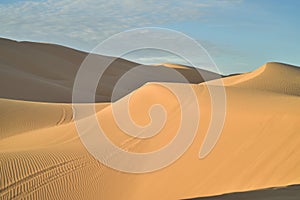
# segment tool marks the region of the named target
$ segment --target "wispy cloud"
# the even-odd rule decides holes
[[[190,20],[200,20],[205,18],[207,8],[217,6],[228,6],[242,2],[239,0],[194,0],[186,1],[176,0],[172,1],[162,0],[112,0],[108,1],[104,0],[46,0],[42,1],[24,1],[0,5],[0,30],[1,36],[22,40],[44,41],[64,44],[88,50],[92,48],[97,44],[111,35],[127,29],[148,26],[160,26],[164,24]]]

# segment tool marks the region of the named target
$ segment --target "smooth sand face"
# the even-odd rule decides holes
[[[224,128],[219,141],[211,153],[204,159],[198,159],[199,151],[210,122],[211,112],[210,96],[205,83],[191,85],[196,94],[201,112],[201,119],[194,142],[181,158],[170,166],[155,172],[144,174],[133,174],[116,171],[99,162],[89,154],[79,138],[76,128],[71,103],[47,103],[12,100],[7,98],[7,92],[0,101],[0,151],[0,184],[0,199],[24,198],[39,199],[180,199],[205,196],[283,186],[300,183],[300,174],[299,161],[300,155],[299,114],[300,96],[299,84],[300,70],[298,68],[276,63],[268,63],[257,70],[246,74],[223,78],[225,85],[227,100],[227,113]],[[174,95],[158,83],[149,83],[137,88],[126,96],[113,103],[96,103],[96,116],[101,126],[114,144],[128,151],[142,153],[156,150],[167,144],[175,136],[180,120],[181,113]],[[151,121],[147,112],[152,105],[158,103],[163,105],[168,116],[166,123],[157,135],[146,140],[133,138],[125,134],[114,122],[112,111],[113,106],[122,107],[128,98],[131,117],[138,125],[146,125]],[[51,84],[56,75],[65,76],[55,71],[41,71],[21,72],[11,65],[1,69],[16,78],[2,81],[25,81],[19,77],[25,77],[28,84],[31,80],[33,85],[45,83],[46,78],[39,82],[36,81],[47,76],[47,92],[56,91],[56,84]],[[49,45],[44,46],[30,43],[26,48],[30,52],[39,49],[46,55],[51,54],[57,59],[63,59],[77,63],[76,59],[83,53],[67,49],[61,52],[61,47]],[[61,96],[59,92],[43,97],[47,100],[68,100],[69,96]],[[10,90],[12,96],[17,97],[13,92],[21,92],[10,85],[2,86],[1,91]],[[27,95],[37,101],[36,94],[40,94],[38,89]],[[182,87],[182,83],[168,83],[175,87]],[[213,80],[207,83],[219,88]],[[189,109],[189,104],[185,104],[182,109]],[[9,42],[2,50],[12,46]],[[88,129],[85,134],[89,134]]]

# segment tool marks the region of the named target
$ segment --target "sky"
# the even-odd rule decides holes
[[[225,74],[245,72],[253,70],[267,62],[274,61],[300,65],[300,12],[298,12],[300,1],[296,0],[190,0],[183,1],[179,0],[92,0],[0,0],[0,37],[24,41],[55,43],[89,52],[101,42],[113,35],[133,28],[152,27],[160,27],[175,30],[183,33],[196,40],[206,49],[217,65],[221,73]],[[130,59],[140,62],[156,63],[163,62],[178,62],[174,57],[167,54],[148,54],[147,58],[141,58],[141,54],[131,55]]]

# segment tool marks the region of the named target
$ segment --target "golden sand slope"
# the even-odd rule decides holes
[[[0,117],[0,139],[13,136],[13,135],[43,128],[58,126],[69,123],[73,120],[73,110],[71,104],[66,104],[35,102],[21,101],[17,100],[1,99],[0,97],[0,108],[1,112]],[[96,111],[99,111],[109,105],[109,103],[99,103],[95,105]],[[83,104],[79,106],[85,107],[88,104]]]
[[[210,97],[205,84],[196,84],[192,86],[196,93],[201,111],[201,121],[195,140],[186,153],[171,166],[155,172],[139,175],[120,172],[107,167],[96,160],[90,155],[82,144],[79,138],[67,104],[58,104],[54,105],[6,100],[1,100],[3,106],[10,115],[1,113],[0,118],[7,121],[2,122],[1,135],[11,136],[0,139],[0,169],[0,199],[17,199],[21,198],[40,199],[170,199],[177,199],[216,195],[226,193],[259,189],[300,183],[300,137],[299,133],[300,125],[300,114],[299,84],[300,69],[276,63],[269,63],[253,72],[223,79],[226,85],[227,105],[227,114],[224,128],[221,137],[213,151],[204,159],[200,160],[198,156],[200,148],[210,121]],[[174,137],[180,117],[180,110],[175,96],[158,83],[149,83],[134,91],[131,96],[127,96],[103,109],[98,109],[97,115],[99,123],[106,132],[108,137],[117,145],[129,151],[138,152],[146,152],[155,150],[165,145]],[[132,118],[139,124],[144,125],[151,122],[147,111],[152,104],[158,103],[164,106],[168,115],[166,123],[158,135],[146,140],[132,138],[124,134],[114,123],[112,113],[112,106],[124,106],[125,99],[131,97],[129,106]],[[66,123],[61,123],[63,107],[67,114]],[[173,87],[182,87],[182,83],[168,83]],[[189,104],[185,104],[183,109],[189,110]],[[88,129],[85,134],[89,134]]]
[[[300,92],[300,83],[299,68],[294,66],[280,63],[274,63],[270,62],[272,63],[267,63],[261,67],[251,73],[246,73],[242,75],[225,78],[224,81],[225,85],[243,88],[251,88],[261,90],[265,90],[273,92],[299,96]]]
[[[1,112],[0,119],[0,133],[1,131],[0,139],[11,136],[16,134],[21,133],[32,130],[56,126],[70,122],[72,119],[72,109],[71,105],[65,104],[57,104],[41,103],[21,101],[4,99],[0,99],[0,108]]]

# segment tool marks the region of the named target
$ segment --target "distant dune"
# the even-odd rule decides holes
[[[188,83],[195,93],[199,104],[201,118],[195,139],[184,155],[171,165],[155,172],[144,174],[133,174],[116,171],[99,162],[88,152],[78,136],[74,120],[76,113],[71,106],[73,83],[77,71],[87,54],[79,51],[56,45],[12,41],[1,38],[0,43],[0,193],[0,199],[132,199],[184,199],[213,196],[229,193],[233,193],[300,184],[300,97],[300,68],[280,63],[267,63],[252,72],[226,77],[203,70],[206,80],[195,74],[195,69],[175,64],[161,64],[157,66],[143,66],[129,75],[129,81],[121,85],[121,92],[112,100],[112,91],[118,79],[125,73],[139,64],[121,59],[115,60],[101,79],[96,95],[96,116],[100,125],[114,144],[128,151],[142,153],[156,150],[169,143],[175,135],[181,119],[180,107],[191,113],[195,112],[189,104],[179,105],[175,96],[160,84],[161,83],[182,91]],[[147,112],[151,106],[158,103],[163,105],[168,117],[158,134],[145,140],[132,137],[126,134],[118,127],[113,118],[113,107],[123,109],[129,99],[130,116],[138,125],[145,125],[151,121]],[[224,127],[219,141],[211,153],[205,159],[199,159],[198,154],[211,120],[211,102],[208,87],[220,87],[220,82],[215,80],[222,80],[225,86],[227,111]],[[299,187],[295,187],[293,193],[287,194],[285,190],[268,190],[263,194],[259,192],[238,194],[236,199],[255,199],[258,195],[265,195],[263,199],[272,200],[281,195],[300,195]],[[156,73],[171,67],[184,76],[189,83],[179,82],[174,77]],[[114,58],[94,55],[101,68],[101,60]],[[237,196],[233,195],[210,198],[212,199],[233,199]],[[186,95],[186,102],[193,98]]]
[[[87,53],[82,52],[65,47],[56,45],[25,42],[18,42],[4,39],[0,39],[0,83],[1,97],[10,99],[34,101],[45,102],[51,102],[68,103],[72,102],[72,92],[74,80],[79,67],[86,57]],[[97,55],[92,55],[94,63],[100,67],[108,62],[112,62],[106,70],[99,82],[99,86],[96,93],[96,102],[107,102],[111,101],[112,92],[115,85],[121,76],[133,69],[138,68],[128,75],[127,83],[121,85],[119,93],[115,98],[116,100],[129,93],[148,82],[162,81],[171,82],[179,82],[174,76],[165,76],[161,71],[166,71],[168,67],[163,65],[157,66],[147,66],[132,62],[123,59]],[[204,81],[202,77],[192,68],[181,68],[173,67],[191,83],[199,83]],[[220,78],[220,75],[203,70],[200,72],[209,80]]]

